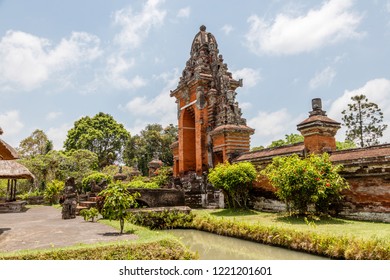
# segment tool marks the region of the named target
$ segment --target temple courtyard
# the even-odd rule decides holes
[[[0,225],[0,252],[8,252],[20,250],[54,248],[63,247],[81,244],[88,244],[124,240],[134,240],[138,236],[131,234],[127,234],[119,235],[117,230],[107,225],[100,223],[86,222],[80,215],[73,219],[61,220],[61,209],[49,206],[35,206],[28,209],[26,212],[1,214]]]

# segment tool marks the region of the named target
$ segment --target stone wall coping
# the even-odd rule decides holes
[[[304,155],[305,151],[305,147],[303,142],[299,143],[271,148],[266,148],[261,150],[248,152],[242,154],[233,161],[248,161],[246,160],[253,161],[264,161],[276,156],[279,156],[295,154]]]

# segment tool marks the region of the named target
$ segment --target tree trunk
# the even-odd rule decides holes
[[[124,220],[122,217],[120,220],[120,234],[123,234],[124,224]]]

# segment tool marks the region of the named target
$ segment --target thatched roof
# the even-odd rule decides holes
[[[0,160],[0,179],[32,179],[36,178],[34,176],[26,167],[14,160]]]
[[[13,148],[8,144],[2,140],[0,138],[0,160],[11,160],[18,159],[19,157],[15,149]]]

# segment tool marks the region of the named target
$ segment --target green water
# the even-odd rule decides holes
[[[326,258],[304,253],[281,248],[243,240],[235,238],[227,237],[196,230],[186,230],[177,229],[173,230],[169,230],[169,232],[177,237],[187,246],[193,251],[198,252],[201,260],[315,260],[326,259]]]

